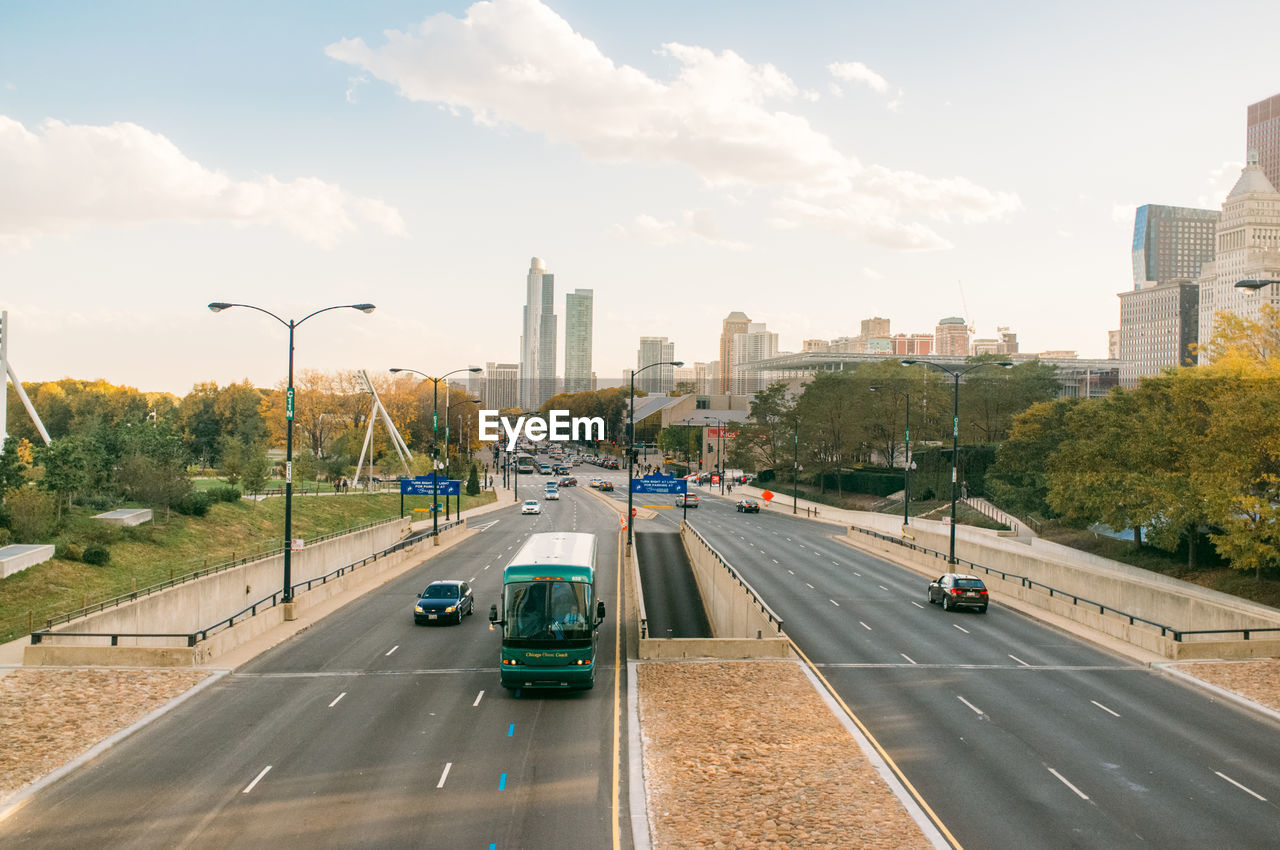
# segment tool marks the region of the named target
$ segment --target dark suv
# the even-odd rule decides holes
[[[967,574],[948,573],[931,582],[928,587],[929,603],[940,602],[946,611],[958,607],[968,607],[977,608],[980,613],[986,613],[989,603],[989,593],[982,580],[975,576]]]

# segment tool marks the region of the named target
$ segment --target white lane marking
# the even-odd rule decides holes
[[[807,587],[810,589],[815,589],[813,585],[811,584],[806,583]]]
[[[787,542],[791,542],[792,540],[792,538],[788,537],[787,538],[785,538],[789,541]]]
[[[888,591],[889,589],[883,585],[878,585],[879,588],[883,590]]]
[[[448,775],[452,767],[452,763],[446,763],[444,770],[436,787],[439,789],[444,787]]]
[[[830,602],[837,607],[840,607],[838,602],[837,602],[833,599],[829,599]]]
[[[386,654],[385,652],[385,656],[389,656],[395,652],[399,648],[399,644],[391,648]]]
[[[269,771],[272,766],[268,764],[242,792],[244,794],[248,794]]]
[[[479,705],[486,691],[481,690],[473,704],[473,708]]]
[[[904,653],[899,654],[911,664],[915,665],[918,662],[916,662]]]
[[[771,559],[775,565],[780,563],[779,562],[779,561],[775,559]]]
[[[1268,799],[1255,792],[1233,779],[1218,771],[1214,771],[1216,775],[1227,781],[1259,800],[1266,802]]]
[[[1082,799],[1085,800],[1091,799],[1076,787],[1053,768],[1048,768],[1049,772],[1053,774],[1058,779]]]
[[[347,692],[342,692],[327,706],[330,708],[334,707],[339,701],[345,697]]]
[[[864,629],[868,630],[869,631],[873,629],[863,621],[859,621],[860,625],[862,625]]]
[[[476,577],[473,577],[470,579],[470,583],[474,584],[476,581]]]
[[[795,574],[793,570],[788,570],[788,573],[794,576]]]
[[[1092,704],[1112,715],[1118,718],[1121,716],[1116,712],[1104,705],[1094,700],[1091,700]]]
[[[1011,654],[1008,656],[1016,662],[1024,666],[1028,667],[1033,666],[1019,658]]]
[[[912,601],[911,604],[912,604],[919,608],[923,609],[924,607],[925,606],[919,604],[919,603]]]
[[[855,576],[860,577],[861,577],[861,574],[855,571],[854,574]]]
[[[978,708],[961,696],[957,695],[957,699],[973,711],[981,717],[984,713]]]
[[[953,624],[954,627],[967,634],[970,634],[970,632],[959,625]]]
[[[832,564],[836,566],[840,566],[839,562],[834,560],[833,559]]]

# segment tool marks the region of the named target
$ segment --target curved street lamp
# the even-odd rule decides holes
[[[368,303],[336,305],[317,310],[298,320],[285,320],[268,310],[248,304],[221,302],[208,303],[208,309],[215,313],[234,307],[243,307],[261,312],[275,319],[289,329],[288,374],[286,397],[286,450],[283,579],[283,603],[293,603],[293,594],[291,582],[291,549],[292,446],[293,436],[294,402],[293,371],[294,333],[295,328],[313,316],[332,310],[350,308],[366,313],[374,311],[375,305]]]
[[[388,370],[394,374],[402,372],[413,373],[433,382],[433,422],[432,445],[434,449],[438,441],[437,437],[438,427],[438,387],[440,382],[453,374],[465,371],[476,373],[482,371],[480,367],[472,367],[456,369],[438,377],[433,377],[419,370],[395,367]],[[435,467],[435,456],[433,455],[432,481],[433,485],[432,491],[433,500],[431,509],[433,522],[433,545],[439,545],[438,532],[438,471]]]
[[[956,506],[958,494],[957,464],[958,456],[958,390],[960,377],[972,371],[987,366],[998,366],[1009,369],[1014,364],[1010,361],[986,361],[974,364],[964,369],[954,369],[935,362],[912,359],[901,360],[902,365],[908,366],[917,364],[935,368],[952,376],[954,388],[953,403],[953,434],[951,519],[950,530],[950,545],[948,563],[953,565],[957,563],[955,552],[956,530]]]
[[[633,495],[634,439],[635,421],[634,417],[635,385],[635,375],[655,366],[664,366],[683,367],[683,361],[660,361],[649,364],[631,372],[630,379],[630,399],[629,436],[627,449],[628,463],[628,504],[626,517],[627,527],[627,546],[630,550],[633,537],[632,529],[633,523]]]

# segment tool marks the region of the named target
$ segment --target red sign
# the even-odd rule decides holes
[[[775,494],[768,490],[762,491],[761,497],[767,502],[771,501],[775,496]]]
[[[728,428],[714,427],[707,427],[706,432],[708,438],[714,440],[722,439],[730,440],[736,438],[738,432],[729,430]]]
[[[720,484],[720,478],[719,474],[713,473],[710,480],[710,484]]]

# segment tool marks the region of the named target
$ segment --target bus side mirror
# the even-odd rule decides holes
[[[499,624],[498,613],[496,604],[493,605],[491,605],[489,615],[489,620],[491,624]]]
[[[596,613],[596,618],[597,624],[605,619],[606,615],[606,609],[605,604],[602,600],[597,602]]]

